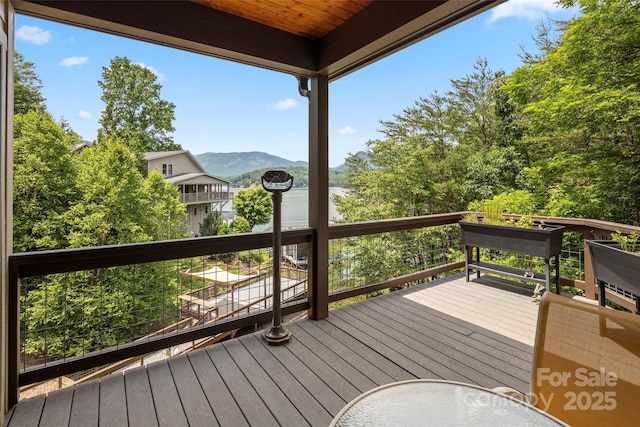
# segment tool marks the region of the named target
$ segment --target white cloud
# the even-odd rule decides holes
[[[52,41],[52,35],[50,31],[46,31],[36,26],[22,25],[15,33],[15,37],[19,40],[38,45],[43,45],[48,43]]]
[[[490,23],[494,23],[503,18],[514,17],[520,19],[524,19],[532,21],[540,19],[545,15],[562,9],[562,7],[556,4],[556,0],[510,0],[497,6],[491,10],[491,14],[487,21]]]
[[[81,110],[78,114],[78,116],[80,119],[87,120],[92,118],[93,117],[92,114],[83,110]]]
[[[338,134],[342,135],[343,136],[356,134],[357,132],[355,129],[348,125],[342,128],[343,129],[338,130]]]
[[[165,81],[167,80],[165,75],[157,69],[155,67],[147,65],[143,63],[138,63],[136,64],[150,71],[156,76],[159,81]]]
[[[280,101],[275,104],[270,106],[272,108],[276,110],[284,110],[296,107],[298,104],[298,102],[292,98],[288,98]]]
[[[66,58],[61,61],[58,65],[65,67],[70,67],[83,65],[88,62],[88,57],[80,57],[75,56],[67,58]]]

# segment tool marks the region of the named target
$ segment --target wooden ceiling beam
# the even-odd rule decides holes
[[[296,74],[309,74],[317,68],[317,42],[193,2],[185,1],[144,1],[42,0],[15,0],[14,5],[16,12],[105,32],[205,54]]]
[[[332,81],[500,3],[506,0],[431,0],[427,1],[401,0],[392,1],[340,0],[309,2],[305,0],[239,0],[232,2],[220,0],[197,0],[193,1],[159,0],[100,1],[94,0],[12,0],[16,12],[195,52],[301,76],[326,75]],[[332,24],[337,26],[320,39],[291,33],[302,28],[303,24],[313,32],[326,32]],[[264,21],[270,24],[255,22],[256,16],[247,16],[251,13],[261,13]],[[281,21],[282,28],[274,28],[275,21]],[[216,9],[230,7],[229,12]],[[340,25],[337,20],[347,18]],[[268,15],[279,10],[275,15]]]
[[[418,1],[408,0],[397,0],[395,1],[375,1],[321,40],[319,64],[319,71],[334,80],[428,37],[474,15],[491,8],[506,0],[477,0],[473,1],[443,0]]]

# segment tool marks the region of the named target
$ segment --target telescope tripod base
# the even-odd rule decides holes
[[[263,334],[263,337],[268,344],[269,345],[281,345],[285,344],[289,342],[292,336],[290,332],[281,326],[273,326]]]

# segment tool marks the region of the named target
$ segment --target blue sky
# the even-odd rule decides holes
[[[293,76],[146,43],[23,16],[16,15],[16,49],[36,65],[36,71],[41,78],[47,107],[56,119],[65,118],[84,139],[91,141],[96,138],[100,115],[104,105],[100,99],[101,91],[97,83],[102,77],[102,70],[116,56],[124,56],[153,70],[162,86],[161,98],[176,104],[174,141],[194,154],[209,152],[262,151],[291,160],[307,160],[307,101],[297,93],[297,80]],[[341,165],[348,154],[365,149],[367,141],[379,138],[380,120],[390,120],[420,97],[436,91],[443,92],[449,90],[449,81],[472,73],[474,63],[480,58],[488,58],[490,69],[510,72],[522,64],[518,56],[521,45],[534,52],[535,27],[544,18],[567,19],[578,14],[576,10],[557,9],[553,0],[512,0],[330,84],[329,166]]]

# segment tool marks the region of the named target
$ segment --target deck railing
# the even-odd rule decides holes
[[[181,308],[176,300],[194,290],[193,284],[188,290],[180,280],[184,271],[204,271],[210,264],[210,259],[223,254],[257,251],[268,252],[272,242],[270,232],[123,245],[14,254],[9,259],[10,347],[9,356],[11,404],[17,402],[20,386],[92,369],[179,345],[270,321],[272,316],[267,297],[257,298],[256,309],[239,309],[232,304],[226,311],[233,314],[216,320],[195,322],[187,328],[166,327],[174,322],[181,323]],[[296,291],[295,298],[284,296],[283,315],[311,310],[312,305],[299,286],[304,286],[313,295],[313,287],[329,287],[329,303],[424,281],[436,276],[459,270],[464,266],[458,223],[464,212],[329,226],[329,283],[317,283],[303,275],[293,286]],[[77,304],[109,294],[102,305],[111,307],[120,303],[118,291],[135,298],[121,305],[155,313],[146,321],[127,326],[129,335],[109,347],[81,344],[106,333],[116,334],[109,326],[109,317],[91,311],[75,318],[73,325],[54,325],[63,328],[82,326],[83,334],[72,338],[77,350],[71,351],[68,343],[56,342],[63,350],[51,357],[44,357],[36,361],[25,357],[25,337],[34,332],[29,326],[33,314],[24,306],[28,292],[42,292],[37,296],[53,303],[68,300]],[[583,289],[587,297],[595,299],[596,288],[584,239],[605,236],[614,231],[639,232],[640,228],[600,221],[560,218],[534,217],[547,223],[565,225],[568,231],[561,259],[563,285]],[[313,245],[314,229],[283,231],[282,245]],[[613,291],[606,297],[632,310],[635,304],[627,298]],[[44,341],[36,341],[45,356],[56,353],[47,349],[50,344],[44,334]],[[158,280],[168,285],[152,293],[148,290],[158,285]],[[66,316],[72,307],[65,302],[62,310]],[[118,289],[124,285],[135,287],[137,294],[130,289]],[[83,284],[80,288],[68,286],[71,282]],[[207,320],[217,316],[209,312]],[[132,314],[122,311],[121,317]],[[109,282],[111,287],[100,287]]]
[[[180,199],[181,203],[188,204],[209,202],[220,201],[229,201],[233,199],[233,192],[198,192],[196,193],[184,193],[180,194]]]

